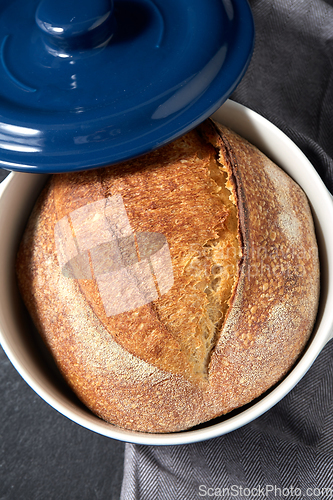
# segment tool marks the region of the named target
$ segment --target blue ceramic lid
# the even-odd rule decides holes
[[[148,152],[178,137],[196,126],[219,108],[235,88],[245,72],[253,50],[254,30],[251,12],[247,0],[0,0],[0,167],[11,170],[31,172],[62,172],[94,168],[125,160]]]

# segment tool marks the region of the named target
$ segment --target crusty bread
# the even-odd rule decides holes
[[[17,261],[17,273],[20,290],[29,311],[65,379],[83,402],[102,419],[124,428],[149,432],[171,432],[187,429],[246,404],[263,393],[285,376],[300,355],[313,329],[319,298],[319,260],[311,212],[305,194],[294,181],[253,146],[226,128],[209,120],[176,141],[137,159],[109,168],[52,176],[36,204],[21,243]]]

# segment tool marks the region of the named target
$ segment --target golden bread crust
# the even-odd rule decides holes
[[[171,144],[142,157],[112,168],[53,176],[36,204],[22,241],[17,260],[17,273],[21,292],[28,309],[67,382],[86,405],[101,418],[124,428],[148,432],[171,432],[186,429],[250,402],[280,380],[295,363],[310,336],[315,320],[319,295],[319,261],[311,213],[304,193],[289,177],[253,146],[229,130],[208,120],[197,129]],[[85,206],[121,196],[134,241],[140,252],[140,235],[159,234],[166,240],[172,264],[172,278],[158,261],[169,281],[164,293],[157,283],[158,298],[118,314],[107,314],[96,277],[72,279],[61,271],[55,228],[62,219],[70,226],[71,214],[80,214]],[[231,271],[223,274],[223,266]],[[219,280],[214,274],[217,268]]]
[[[219,151],[221,164],[230,164],[237,182],[237,193],[241,231],[243,235],[243,262],[233,302],[213,354],[210,369],[211,383],[217,399],[221,393],[226,394],[225,406],[231,409],[247,403],[263,393],[283,377],[293,365],[302,351],[312,331],[317,311],[320,289],[318,252],[310,207],[302,190],[293,180],[253,146],[226,128],[216,124],[217,134],[210,135],[210,140]]]

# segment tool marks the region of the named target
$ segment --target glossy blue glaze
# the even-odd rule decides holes
[[[113,0],[96,0],[85,3],[80,0],[41,0],[36,10],[35,18],[37,26],[39,27],[44,35],[44,40],[46,44],[51,44],[54,48],[58,47],[60,51],[83,50],[94,48],[101,44],[109,41],[113,34]]]
[[[125,160],[145,153],[172,140],[193,128],[219,108],[239,82],[247,67],[253,50],[254,30],[251,12],[246,0],[41,0],[0,0],[0,166],[5,169],[32,172],[61,172],[94,168]]]

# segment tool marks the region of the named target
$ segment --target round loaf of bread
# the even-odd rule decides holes
[[[261,395],[284,377],[298,359],[311,334],[316,316],[319,297],[319,259],[312,216],[305,194],[291,178],[256,148],[225,127],[208,120],[197,128],[176,141],[137,159],[107,168],[51,176],[33,210],[21,243],[17,260],[17,276],[22,297],[40,333],[68,384],[89,409],[103,419],[122,428],[146,432],[163,433],[185,430],[247,404]]]

